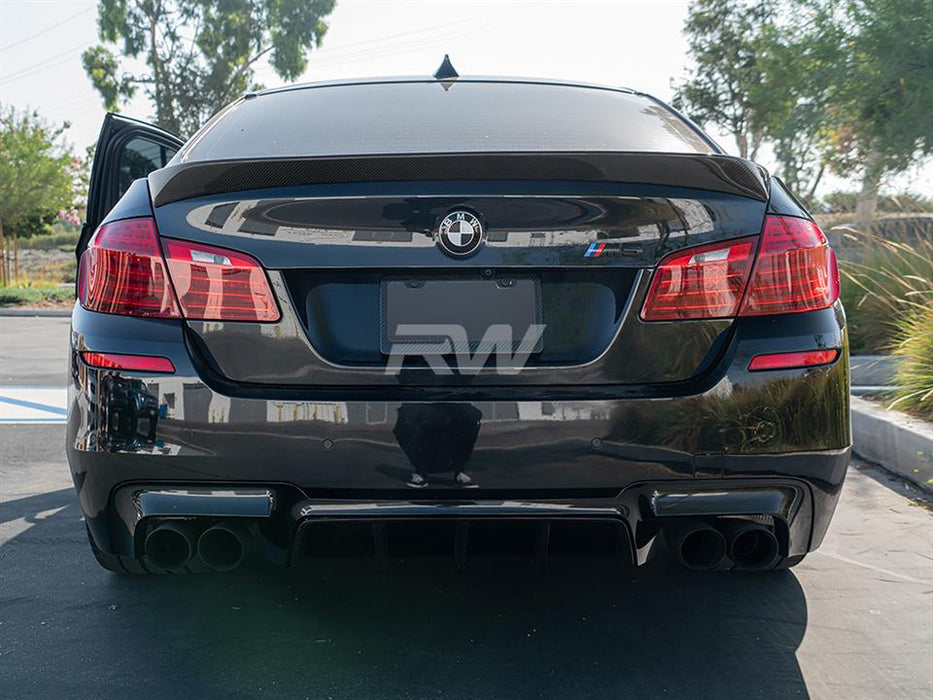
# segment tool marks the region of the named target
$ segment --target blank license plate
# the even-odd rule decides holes
[[[381,350],[388,355],[394,343],[431,345],[450,339],[452,327],[463,328],[472,353],[484,338],[488,340],[496,334],[487,335],[491,326],[505,325],[511,328],[512,348],[517,348],[532,324],[541,324],[540,282],[533,278],[508,278],[493,280],[446,280],[384,280],[381,284]],[[420,325],[415,333],[400,333],[399,326]],[[540,351],[540,336],[533,351]]]

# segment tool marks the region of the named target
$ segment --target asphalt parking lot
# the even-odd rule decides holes
[[[394,562],[383,576],[366,562],[339,563],[320,568],[249,570],[230,575],[147,577],[116,576],[99,568],[90,554],[63,453],[64,427],[52,410],[46,424],[12,418],[0,427],[0,697],[131,697],[492,698],[518,697],[735,698],[920,698],[933,696],[933,519],[929,506],[899,481],[862,462],[853,463],[836,517],[822,549],[791,571],[762,574],[694,574],[659,565],[638,570],[584,561],[539,573],[522,564],[481,565],[458,575],[449,561]],[[67,319],[0,318],[0,386],[25,389],[65,386]],[[14,399],[6,405],[41,412],[41,402]]]

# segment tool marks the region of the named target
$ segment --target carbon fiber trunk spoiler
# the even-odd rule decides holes
[[[149,184],[155,206],[208,195],[291,186],[345,183],[406,181],[479,181],[502,180],[608,182],[632,183],[689,188],[727,193],[764,201],[768,201],[769,175],[764,168],[746,159],[716,154],[629,153],[592,152],[588,153],[494,153],[368,156],[206,161],[173,164],[149,174]]]

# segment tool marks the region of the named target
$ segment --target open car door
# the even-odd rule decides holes
[[[152,171],[165,166],[183,144],[183,140],[152,125],[109,112],[104,120],[98,140],[92,167],[88,193],[87,216],[75,251],[79,259],[95,229],[126,191],[134,180],[145,177]]]

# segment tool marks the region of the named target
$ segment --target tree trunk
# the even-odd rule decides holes
[[[0,285],[6,286],[7,282],[6,265],[6,256],[5,241],[3,233],[3,222],[0,218]]]
[[[739,151],[739,156],[743,158],[748,158],[748,135],[746,131],[742,130],[735,134],[736,141]]]
[[[758,152],[764,136],[757,130],[751,133],[751,144],[750,151],[747,158],[753,161],[757,159]]]
[[[882,173],[880,165],[881,157],[879,152],[871,149],[866,158],[866,162],[860,190],[856,198],[856,208],[855,213],[857,223],[864,224],[875,218],[877,208],[879,187]]]
[[[807,197],[807,202],[813,202],[815,197],[815,193],[824,173],[825,169],[825,164],[821,163],[820,167],[816,175],[808,192]]]
[[[13,274],[12,279],[14,283],[18,280],[18,237],[17,230],[14,228],[12,241],[13,245]]]

